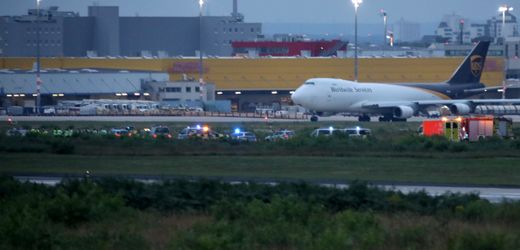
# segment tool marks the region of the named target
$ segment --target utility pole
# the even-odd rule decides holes
[[[40,114],[41,96],[41,85],[42,83],[40,73],[41,68],[40,65],[40,56],[41,58],[40,51],[40,27],[39,23],[40,15],[40,1],[42,0],[36,0],[37,6],[36,19],[36,38],[37,42],[36,55],[36,72],[37,70],[36,77],[36,114],[38,115]]]
[[[382,53],[383,57],[385,56],[385,52],[387,45],[387,35],[388,31],[387,26],[387,13],[383,8],[382,10],[381,8],[380,13],[383,18],[384,26],[383,38]]]
[[[204,99],[204,95],[205,91],[204,92],[205,86],[204,81],[203,54],[202,48],[203,46],[203,31],[202,33],[203,26],[203,22],[202,18],[203,14],[203,10],[204,0],[199,0],[199,86],[200,100],[203,104]]]

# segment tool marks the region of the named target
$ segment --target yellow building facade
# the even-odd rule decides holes
[[[318,77],[353,79],[353,59],[327,58],[262,58],[256,59],[236,58],[204,59],[204,78],[206,82],[214,83],[217,90],[293,90],[302,84],[306,79]],[[361,58],[359,62],[359,82],[386,82],[390,83],[407,82],[441,82],[447,80],[462,61],[461,57],[453,58]],[[55,68],[72,69],[91,68],[170,72],[170,80],[179,80],[186,77],[198,80],[198,59],[98,59],[76,58],[42,58],[42,68]],[[503,71],[503,58],[491,57],[486,60],[486,66],[481,81],[488,86],[496,86],[501,85],[504,76]],[[34,58],[0,58],[0,69],[30,69],[35,62]]]

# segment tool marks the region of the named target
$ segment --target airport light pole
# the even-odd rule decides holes
[[[505,40],[505,21],[506,13],[512,11],[513,11],[513,7],[506,5],[501,5],[498,10],[502,13],[502,36]]]
[[[202,39],[203,33],[202,31],[203,23],[202,19],[203,13],[204,0],[199,0],[199,83],[200,101],[203,102],[204,90],[204,82],[203,75],[204,71],[203,66],[203,50],[202,52],[203,43]]]
[[[354,51],[354,79],[356,83],[358,80],[358,40],[357,42],[358,36],[358,29],[357,25],[358,13],[358,9],[360,5],[362,2],[362,0],[351,0],[354,5],[355,11],[355,36],[354,40],[355,44]]]
[[[502,34],[504,50],[504,75],[502,93],[502,99],[506,99],[506,91],[507,63],[508,62],[505,47],[506,46],[505,42],[506,38],[505,29],[505,22],[506,12],[513,11],[513,7],[506,5],[501,5],[498,10],[498,11],[502,13]]]
[[[383,9],[380,10],[380,14],[383,18],[384,26],[383,43],[382,50],[383,58],[385,55],[385,51],[387,44],[387,12]]]
[[[36,41],[37,45],[36,50],[36,106],[36,114],[38,115],[40,114],[41,96],[41,83],[42,83],[40,75],[40,27],[39,23],[40,11],[40,4],[41,0],[36,0],[37,9],[36,10],[36,17],[35,21],[36,25]]]

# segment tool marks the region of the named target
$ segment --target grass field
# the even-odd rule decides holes
[[[151,157],[143,156],[92,156],[70,155],[36,154],[1,154],[0,159],[0,173],[16,173],[21,174],[28,173],[41,174],[45,173],[82,174],[88,169],[93,175],[161,175],[215,177],[253,178],[308,180],[325,180],[348,181],[355,180],[455,184],[498,185],[520,185],[520,160],[516,158],[496,158],[474,159],[447,158],[443,159],[433,158],[365,157],[342,157],[258,156],[158,156]]]

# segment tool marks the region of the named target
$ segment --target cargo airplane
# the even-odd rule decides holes
[[[374,83],[359,83],[352,81],[338,79],[324,78],[309,79],[293,93],[291,97],[294,103],[312,111],[314,115],[311,117],[311,121],[318,121],[318,114],[329,113],[338,113],[342,112],[359,114],[359,121],[370,121],[370,115],[381,115],[379,121],[405,121],[410,117],[427,113],[429,109],[448,106],[452,114],[463,115],[472,113],[477,105],[492,104],[520,104],[520,99],[463,99],[491,90],[497,91],[503,87],[494,87],[486,88],[480,80],[490,42],[484,42],[478,43],[454,73],[448,81],[440,83],[408,83],[396,84]]]

